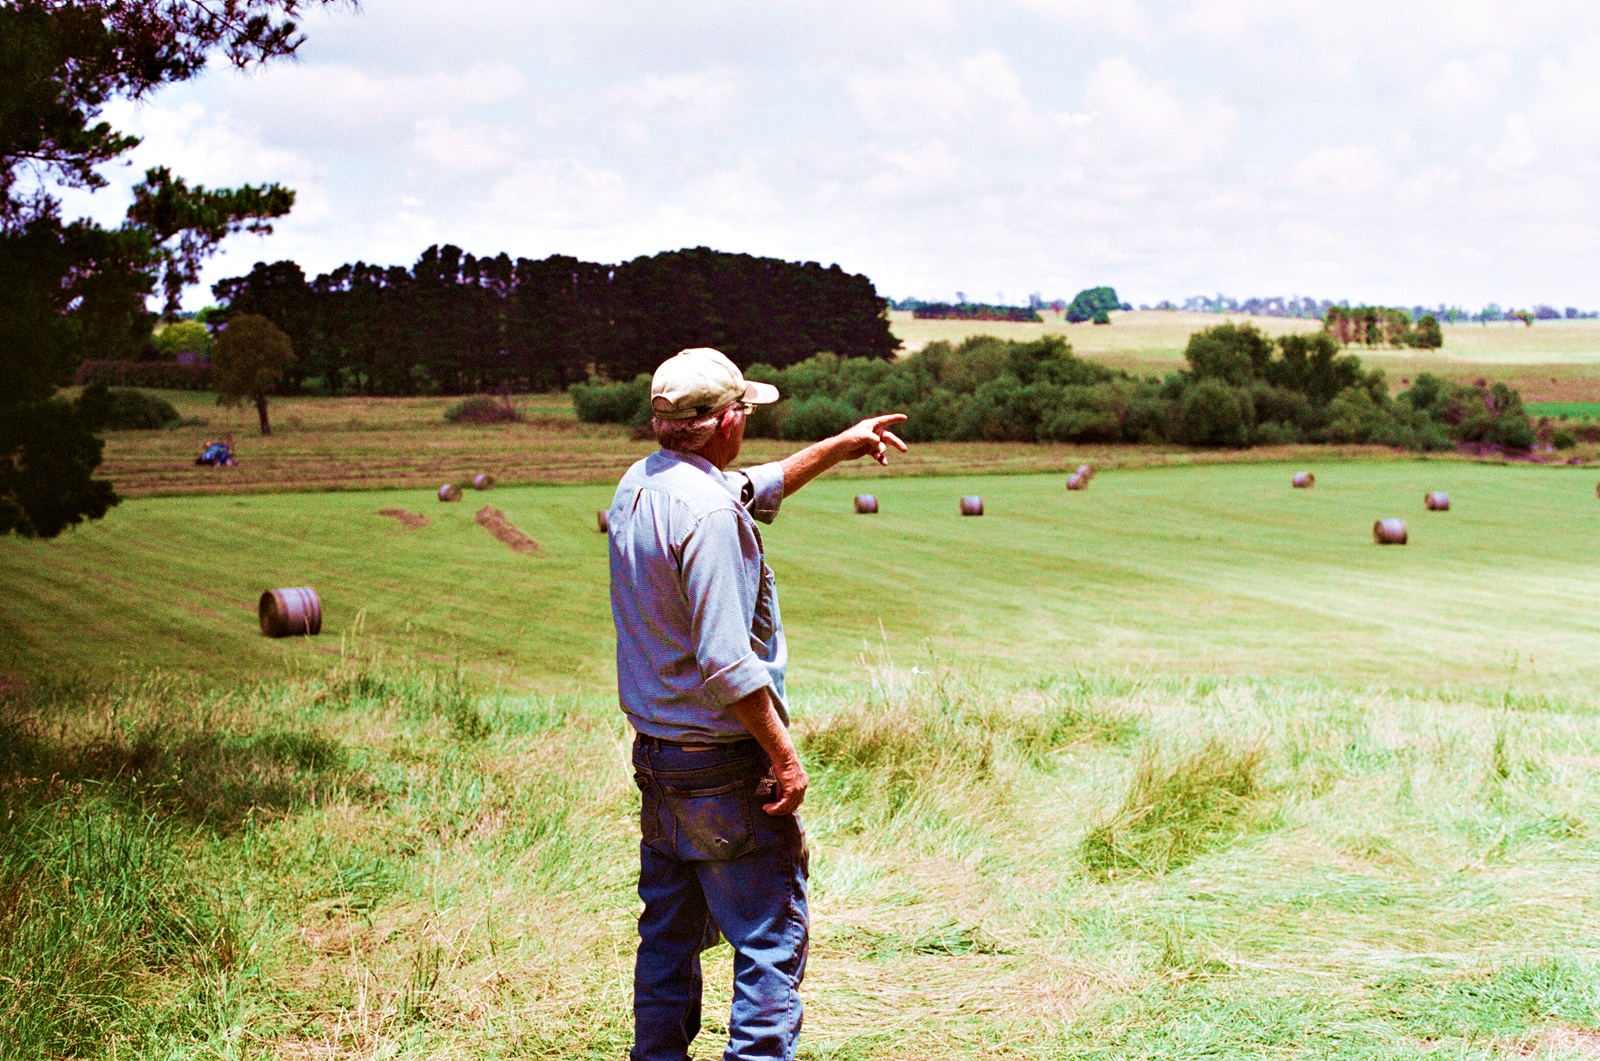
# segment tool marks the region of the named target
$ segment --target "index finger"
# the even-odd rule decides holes
[[[895,413],[869,418],[867,422],[876,434],[880,432],[889,425],[903,422],[908,419],[906,414]]]

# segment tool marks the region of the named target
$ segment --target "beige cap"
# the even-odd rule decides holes
[[[705,415],[739,401],[754,404],[771,404],[781,399],[777,388],[769,384],[744,379],[739,369],[723,353],[711,348],[684,349],[660,365],[652,377],[651,406],[654,415],[665,420],[683,420]]]

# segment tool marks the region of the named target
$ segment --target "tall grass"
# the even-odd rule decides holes
[[[861,684],[791,704],[813,787],[803,811],[813,850],[813,931],[804,1058],[1180,1057],[1310,1058],[1580,1056],[1600,1040],[1600,847],[1600,716],[1550,703],[1538,712],[1430,694],[1251,680],[1133,675],[989,676],[937,665],[911,672],[882,663]],[[279,681],[217,686],[164,674],[36,686],[0,704],[0,1058],[606,1058],[627,1052],[638,800],[627,773],[627,733],[610,698],[543,697],[499,687],[455,667],[349,650],[328,667]],[[729,952],[706,952],[706,1052],[713,1049],[728,1005]]]
[[[1119,806],[1089,831],[1080,844],[1081,858],[1088,869],[1107,877],[1128,872],[1158,875],[1192,861],[1198,855],[1226,844],[1263,818],[1264,794],[1260,776],[1264,750],[1259,744],[1237,747],[1214,737],[1198,748],[1181,754],[1164,753],[1158,745],[1144,749],[1130,785]]]

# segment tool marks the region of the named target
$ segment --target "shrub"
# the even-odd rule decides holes
[[[106,400],[107,415],[105,425],[106,430],[144,430],[163,429],[179,424],[181,417],[175,407],[163,398],[133,389],[108,389]]]
[[[1178,417],[1178,441],[1191,446],[1241,446],[1247,443],[1249,429],[1253,420],[1253,411],[1248,407],[1249,395],[1217,379],[1207,378],[1188,388],[1182,397]]]
[[[88,360],[81,364],[75,376],[76,385],[85,386],[101,383],[111,387],[137,387],[155,389],[197,391],[213,389],[213,373],[210,365],[182,364],[171,362],[141,362],[117,360]]]
[[[862,418],[854,407],[839,399],[819,395],[793,402],[783,418],[781,426],[782,437],[793,440],[813,441],[829,437],[847,429]]]
[[[1080,858],[1092,872],[1109,877],[1126,871],[1158,876],[1236,838],[1258,821],[1264,800],[1259,776],[1264,753],[1258,745],[1236,748],[1215,737],[1191,753],[1169,757],[1157,746],[1146,747],[1122,804],[1088,832],[1080,843]]]
[[[451,423],[486,424],[521,422],[523,418],[520,412],[508,398],[497,398],[485,395],[474,395],[454,404],[445,411],[444,418]]]
[[[1577,443],[1576,437],[1569,431],[1564,429],[1557,429],[1552,433],[1551,444],[1556,450],[1566,450],[1574,448]]]
[[[569,390],[577,417],[583,422],[631,424],[638,427],[648,421],[650,414],[649,404],[651,376],[641,373],[634,380],[615,383],[594,382],[573,385]]]

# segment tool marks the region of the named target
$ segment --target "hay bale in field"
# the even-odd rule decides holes
[[[1292,484],[1294,488],[1308,489],[1314,487],[1315,483],[1315,474],[1305,471],[1294,473],[1292,480]]]
[[[1435,491],[1425,494],[1425,508],[1429,511],[1448,511],[1450,507],[1450,500],[1448,494],[1444,492]]]
[[[597,529],[599,533],[609,533],[609,519],[608,510],[599,510],[597,513]]]
[[[1385,545],[1406,545],[1408,540],[1407,526],[1403,520],[1395,518],[1387,518],[1375,521],[1373,528],[1373,536],[1376,544]]]
[[[293,636],[313,636],[320,633],[322,617],[319,598],[315,591],[307,586],[266,591],[261,595],[258,606],[260,628],[263,635],[274,638]]]
[[[378,511],[378,514],[391,517],[397,520],[409,529],[416,529],[426,526],[427,522],[426,516],[401,508],[385,508]]]
[[[462,496],[462,490],[460,486],[452,483],[448,483],[441,486],[438,491],[438,498],[440,502],[456,502],[460,500]]]
[[[960,515],[965,516],[982,516],[984,511],[983,500],[980,496],[963,496],[960,501]]]
[[[856,514],[875,514],[879,511],[878,501],[875,495],[857,495],[854,500],[854,510]]]
[[[496,481],[492,475],[481,473],[474,476],[473,483],[474,489],[481,491],[491,490],[495,485]]]
[[[1080,472],[1069,476],[1066,485],[1066,489],[1070,491],[1078,491],[1087,489],[1089,477]]]
[[[475,513],[475,522],[486,529],[497,539],[517,553],[532,553],[538,551],[539,547],[536,541],[514,526],[499,509],[486,505]]]

